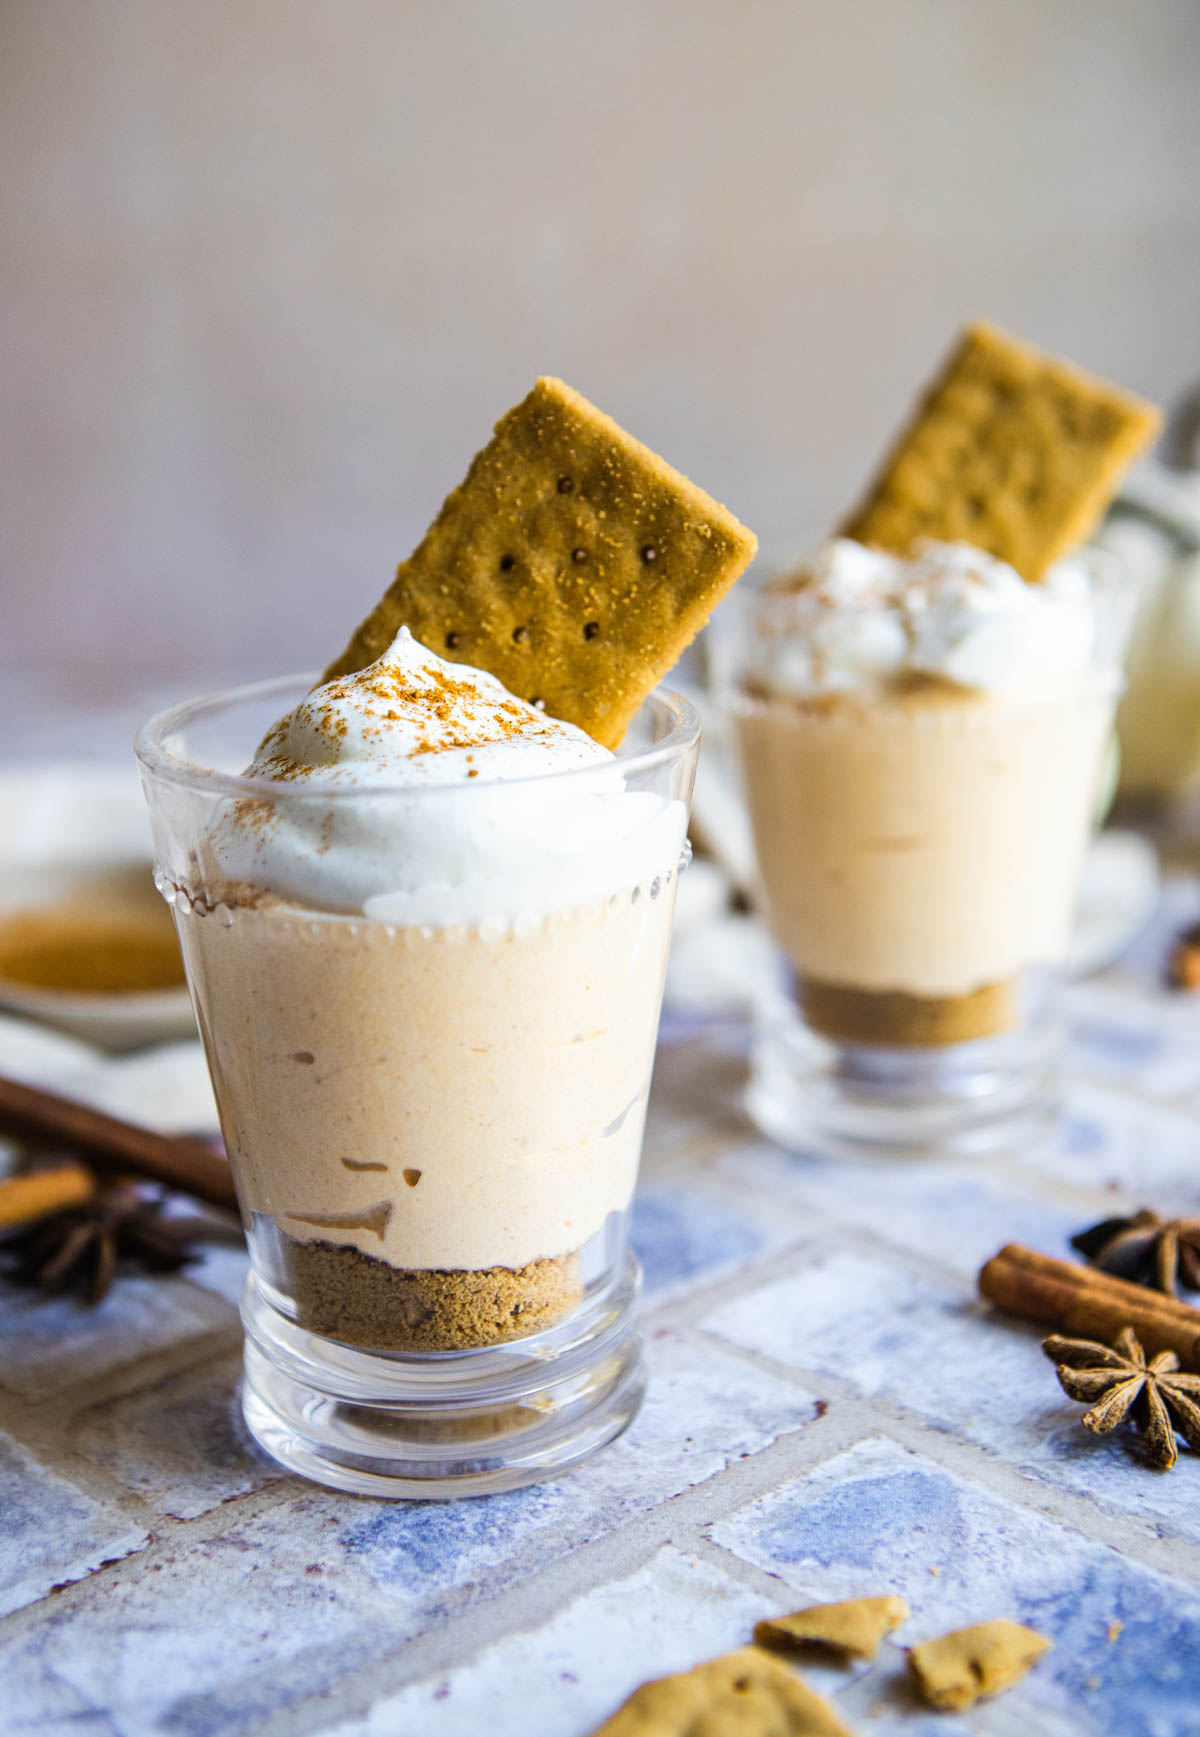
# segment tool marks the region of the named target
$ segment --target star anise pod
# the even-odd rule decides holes
[[[74,1291],[90,1304],[99,1303],[109,1290],[120,1263],[127,1262],[153,1272],[172,1272],[198,1257],[190,1245],[197,1228],[192,1222],[163,1217],[163,1196],[130,1182],[114,1182],[102,1187],[90,1201],[29,1225],[0,1243],[0,1270],[10,1283],[52,1294]]]
[[[1179,1373],[1179,1360],[1172,1351],[1162,1351],[1148,1362],[1132,1327],[1123,1327],[1112,1347],[1101,1343],[1052,1335],[1043,1342],[1044,1353],[1055,1362],[1058,1380],[1070,1398],[1091,1405],[1080,1421],[1095,1434],[1108,1434],[1131,1415],[1144,1439],[1147,1460],[1158,1469],[1168,1470],[1177,1462],[1176,1430],[1193,1450],[1200,1452],[1200,1374]]]
[[[1072,1245],[1094,1265],[1115,1276],[1161,1291],[1178,1298],[1180,1281],[1187,1289],[1200,1290],[1200,1218],[1165,1219],[1149,1209],[1141,1209],[1134,1216],[1106,1219],[1071,1238]]]

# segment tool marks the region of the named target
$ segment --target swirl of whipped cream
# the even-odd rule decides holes
[[[1081,565],[1060,561],[1040,585],[1026,584],[1011,566],[968,545],[925,541],[906,559],[841,538],[824,543],[798,573],[773,583],[760,596],[748,659],[749,676],[772,691],[803,695],[883,686],[908,672],[936,676],[963,687],[997,693],[1036,691],[1071,683],[1092,667],[1096,656],[1095,606],[1090,578]]]
[[[403,629],[376,663],[314,689],[267,733],[246,774],[279,782],[279,796],[246,797],[225,806],[211,837],[222,875],[323,911],[360,914],[396,924],[452,924],[541,915],[631,889],[675,867],[685,840],[686,807],[651,792],[628,790],[617,758],[582,731],[516,698],[491,674],[441,659]],[[594,775],[560,779],[546,775],[590,769]]]

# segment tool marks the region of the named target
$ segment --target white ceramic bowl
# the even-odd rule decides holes
[[[0,915],[104,892],[137,902],[158,899],[152,883],[152,848],[147,814],[135,772],[77,764],[0,772]],[[87,993],[36,988],[0,979],[0,1007],[43,1022],[108,1049],[126,1050],[195,1034],[194,1018],[185,988],[131,994]]]

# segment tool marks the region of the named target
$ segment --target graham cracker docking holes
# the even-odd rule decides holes
[[[394,582],[321,680],[355,671],[382,655],[402,624],[436,654],[489,671],[516,695],[585,730],[604,745],[615,748],[645,697],[667,672],[756,552],[756,539],[729,512],[560,380],[543,377],[524,400],[504,416],[412,555],[399,566]]]
[[[1039,581],[1056,559],[1090,535],[1127,466],[1157,432],[1162,419],[1156,408],[1055,358],[1049,357],[985,323],[967,327],[894,445],[868,495],[843,526],[840,534],[905,555],[920,538],[967,542],[1011,564],[1028,581]]]

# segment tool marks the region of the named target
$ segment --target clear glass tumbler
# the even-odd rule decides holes
[[[794,695],[762,690],[755,677],[755,636],[786,638],[794,629],[787,592],[751,593],[724,644],[726,699],[733,712],[768,923],[794,969],[794,994],[763,1015],[754,1048],[747,1106],[759,1127],[794,1150],[903,1156],[994,1151],[1046,1128],[1057,1105],[1061,970],[1112,726],[1130,598],[1121,573],[1103,563],[1092,572],[1096,632],[1092,666],[1068,682],[1014,695],[988,694],[917,675],[880,693],[853,690]],[[875,626],[864,606],[861,634]]]
[[[283,1464],[330,1486],[377,1495],[436,1497],[501,1490],[562,1473],[621,1432],[636,1412],[645,1382],[635,1309],[640,1275],[626,1235],[643,1131],[677,876],[687,862],[686,830],[700,724],[688,702],[660,689],[641,708],[615,763],[503,782],[333,790],[240,775],[267,728],[311,687],[311,678],[286,678],[190,702],[158,715],[136,743],[154,831],[157,885],[172,907],[250,1246],[242,1411],[255,1438]],[[486,878],[487,909],[469,921],[405,921],[404,897],[367,900],[371,915],[314,909],[225,874],[218,842],[229,821],[319,831],[339,841],[432,833],[481,835],[533,815],[527,864]]]

